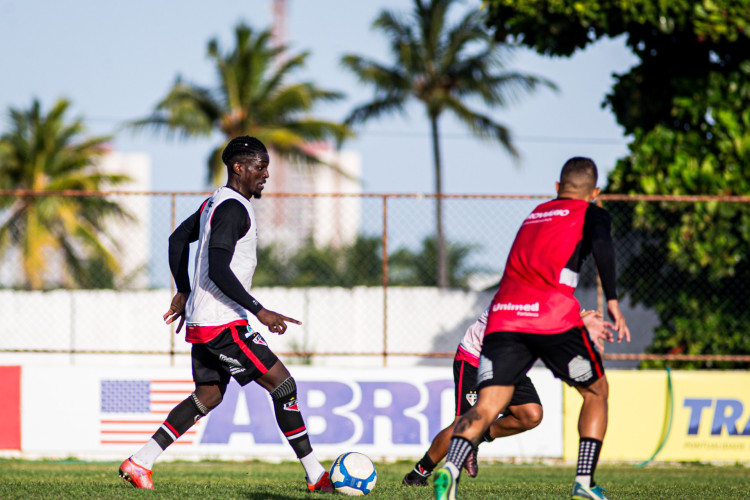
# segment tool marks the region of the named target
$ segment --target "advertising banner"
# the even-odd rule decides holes
[[[665,370],[653,371],[608,371],[607,376],[610,385],[609,424],[601,456],[601,460],[646,460],[652,457],[658,461],[689,461],[748,462],[750,458],[750,373],[734,371],[671,371],[670,377]],[[566,386],[564,390],[564,458],[572,460],[576,458],[578,445],[577,420],[582,400],[575,390]]]
[[[671,429],[665,444],[657,458],[663,460],[735,461],[742,462],[750,462],[750,373],[737,371],[717,372],[695,372],[681,371],[672,373],[674,413]]]
[[[78,367],[58,368],[35,367],[24,372],[23,395],[24,400],[22,450],[34,455],[124,457],[135,452],[149,439],[173,407],[194,391],[189,369],[109,369]],[[298,386],[298,400],[316,455],[321,458],[334,458],[344,451],[356,450],[378,458],[420,458],[436,433],[454,419],[452,369],[428,367],[364,369],[341,369],[289,366]],[[277,426],[272,403],[266,391],[253,382],[242,388],[232,380],[221,404],[167,450],[166,456],[174,458],[239,458],[294,459],[293,452]],[[562,453],[562,391],[560,383],[545,370],[532,370],[531,375],[544,406],[544,420],[538,428],[524,434],[497,440],[482,447],[482,457],[560,457]],[[50,425],[50,412],[54,412],[54,426]]]
[[[0,405],[0,450],[19,450],[21,445],[21,366],[0,366],[0,401],[3,401]]]
[[[618,371],[612,370],[606,372],[609,385],[609,421],[603,448],[600,456],[602,460],[645,460],[655,451],[664,430],[665,419],[667,384],[665,371]],[[579,435],[577,431],[578,417],[583,400],[577,391],[565,385],[564,394],[564,436],[565,446],[564,459],[573,460],[577,459]]]

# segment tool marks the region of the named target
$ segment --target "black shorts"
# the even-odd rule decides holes
[[[234,377],[239,384],[243,386],[265,374],[275,363],[278,359],[258,332],[254,332],[249,326],[230,326],[209,342],[193,344],[191,353],[192,361],[193,380],[197,383],[218,383],[222,385],[228,384],[230,377]]]
[[[459,416],[467,412],[477,402],[477,391],[476,382],[478,369],[466,361],[454,359],[453,367],[455,388],[456,416]],[[515,385],[515,389],[509,406],[516,406],[531,403],[542,404],[534,385],[528,376],[524,376],[519,383]]]
[[[605,375],[601,356],[584,328],[575,327],[560,334],[535,334],[519,332],[495,332],[485,336],[481,354],[477,386],[480,388],[493,385],[514,385],[522,379],[537,359],[541,359],[554,375],[572,386],[588,386]]]

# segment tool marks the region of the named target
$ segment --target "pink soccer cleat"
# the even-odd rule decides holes
[[[306,478],[307,482],[307,486],[309,491],[320,491],[328,493],[333,493],[334,489],[333,485],[330,480],[329,476],[329,472],[326,471],[314,485],[310,483],[308,478]]]
[[[144,489],[153,489],[152,471],[145,468],[133,462],[131,458],[127,458],[120,466],[119,471],[119,477],[120,477],[127,482],[131,483],[134,487]]]

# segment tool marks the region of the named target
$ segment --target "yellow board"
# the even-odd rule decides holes
[[[706,372],[682,371],[673,373],[674,401],[675,411],[671,433],[663,449],[657,458],[664,460],[738,461],[743,462],[750,461],[750,372]]]
[[[600,459],[605,460],[642,460],[649,457],[655,450],[664,429],[666,404],[667,380],[665,371],[612,371],[606,372],[610,388],[609,409],[609,424]],[[578,453],[578,438],[577,425],[582,399],[578,392],[564,384],[563,403],[564,413],[563,436],[564,458],[575,460]]]
[[[666,441],[654,459],[658,461],[697,461],[750,462],[750,373],[734,371],[711,372],[707,371],[672,371],[673,404],[671,427],[668,416],[669,397],[666,371],[612,371],[607,372],[610,389],[609,425],[601,456],[601,460],[647,460],[657,449],[666,435]],[[575,390],[566,386],[564,390],[564,444],[564,458],[575,460],[578,446],[577,421],[582,399]]]

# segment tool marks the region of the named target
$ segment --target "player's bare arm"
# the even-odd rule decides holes
[[[287,328],[287,322],[299,325],[303,324],[300,321],[264,308],[256,313],[256,316],[261,323],[268,327],[269,331],[282,335],[284,334]]]

